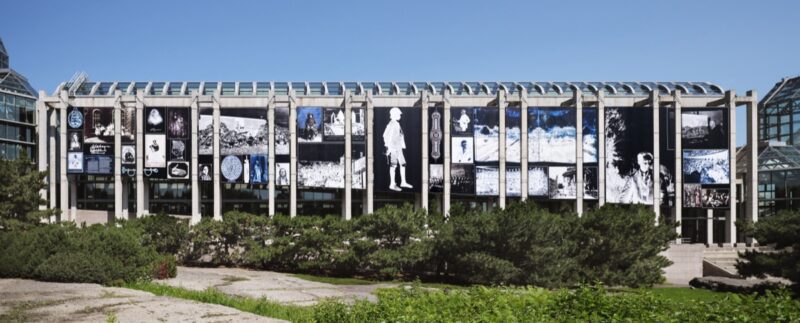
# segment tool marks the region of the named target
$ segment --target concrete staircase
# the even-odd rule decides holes
[[[742,278],[736,269],[735,265],[739,259],[738,253],[747,250],[751,250],[756,249],[767,252],[773,249],[766,247],[749,247],[741,246],[737,247],[729,246],[713,246],[707,247],[702,244],[682,244],[678,245],[671,245],[669,249],[662,254],[674,263],[663,270],[668,284],[687,285],[690,280],[695,277],[712,276],[735,278]]]
[[[726,246],[720,247],[712,246],[704,250],[703,259],[703,276],[713,276],[733,278],[742,278],[735,267],[739,257],[738,253],[749,249],[745,247],[738,247]]]

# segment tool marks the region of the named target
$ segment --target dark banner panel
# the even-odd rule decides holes
[[[539,163],[543,162],[568,164],[576,162],[576,110],[573,108],[547,107],[549,108],[538,107],[528,109],[528,160],[532,163]]]
[[[702,208],[702,192],[700,184],[683,184],[683,207],[690,208]]]
[[[702,207],[707,208],[729,208],[731,198],[730,194],[730,190],[726,188],[722,188],[720,189],[702,189]]]
[[[228,176],[221,169],[225,181],[231,183],[264,184],[268,183],[268,146],[269,142],[267,108],[238,108],[236,109],[220,109],[220,155],[224,156],[221,166],[227,168]],[[237,158],[227,158],[233,156]]]
[[[277,107],[274,112],[275,122],[275,156],[290,156],[290,149],[291,135],[289,125],[290,110],[286,107]]]
[[[199,108],[198,125],[198,155],[213,155],[213,110],[210,108]]]
[[[474,125],[475,155],[475,162],[481,163],[490,162],[499,162],[499,113],[497,108],[491,108],[483,107],[481,108],[475,108]]]
[[[727,149],[711,149],[705,150],[700,149],[696,150],[683,150],[683,179],[684,183],[712,184],[730,184],[730,172],[729,153]]]
[[[299,107],[297,110],[297,137],[298,143],[315,142],[322,142],[322,107]]]
[[[584,199],[595,200],[593,199],[598,199],[598,179],[598,167],[584,167]]]
[[[275,166],[276,168],[275,185],[279,186],[286,187],[290,186],[290,181],[289,177],[290,171],[290,163],[276,163]]]
[[[375,168],[374,175],[375,190],[381,192],[401,191],[408,192],[419,192],[421,184],[421,145],[422,141],[420,128],[421,122],[421,112],[420,108],[376,107],[374,111],[374,144],[373,149],[376,155],[374,164]]]
[[[185,108],[170,108],[166,110],[167,112],[167,130],[166,128],[168,153],[167,156],[167,178],[172,179],[188,179],[190,175],[191,165],[190,166],[191,154],[191,141],[190,137],[191,129],[191,125],[189,115],[189,109]]]
[[[472,137],[474,128],[473,123],[473,108],[451,108],[451,114],[452,120],[450,120],[451,126],[451,137],[455,137],[459,136],[466,137]]]
[[[302,187],[327,188],[335,188],[339,189],[344,188],[344,143],[319,143],[318,144],[308,143],[298,145],[298,165],[297,186]]]
[[[476,194],[475,153],[475,108],[463,107],[455,107],[451,109],[450,131],[451,135],[450,142],[450,159],[451,165],[450,169],[451,193],[456,194],[467,194],[472,195]]]
[[[683,149],[727,149],[729,145],[728,138],[728,110],[720,108],[683,108],[681,114],[682,129],[681,129]]]
[[[166,126],[166,108],[146,107],[145,128],[145,133],[164,133]]]
[[[507,107],[505,116],[506,136],[506,195],[512,197],[521,196],[521,145],[521,109],[518,107]]]
[[[113,174],[114,159],[114,140],[115,130],[113,118],[113,108],[84,108],[83,142],[85,167],[84,171],[88,174],[109,175]],[[73,135],[77,133],[73,132]]]
[[[68,128],[67,135],[68,139],[67,154],[67,173],[83,173],[84,171],[83,134],[85,121],[83,108],[72,107],[68,107],[67,124]]]
[[[583,146],[583,160],[584,164],[591,163],[598,163],[598,144],[599,146],[598,137],[598,109],[591,107],[584,107],[582,113],[582,130],[583,138],[582,136]]]
[[[366,118],[366,109],[362,108],[352,108],[351,143],[351,156],[352,178],[351,184],[353,189],[361,190],[366,189],[367,175],[367,164],[365,136],[366,132],[365,122]]]
[[[213,176],[214,164],[213,157],[203,155],[205,156],[198,156],[198,167],[197,172],[198,180],[206,182],[210,182],[213,181]]]
[[[429,192],[434,193],[438,193],[443,192],[444,186],[444,164],[429,164]]]
[[[144,152],[144,164],[143,166],[144,176],[155,178],[168,178],[167,172],[167,164],[170,147],[167,146],[167,127],[168,117],[166,108],[152,107],[145,108],[144,129],[144,141],[143,146]],[[176,170],[176,173],[181,172]]]
[[[120,113],[120,120],[121,152],[121,167],[120,171],[123,176],[127,176],[133,178],[136,174],[136,159],[137,155],[136,146],[136,111],[135,107],[122,107]]]
[[[475,166],[471,164],[453,164],[451,167],[451,192],[454,194],[468,194],[470,195],[475,194]]]
[[[440,107],[431,107],[428,111],[429,139],[430,140],[429,147],[429,152],[428,157],[430,165],[439,164],[443,164],[444,150],[445,149],[444,142],[444,118],[443,109]]]
[[[653,204],[653,189],[653,123],[652,108],[606,108],[606,164],[606,200],[610,203],[635,204]]]

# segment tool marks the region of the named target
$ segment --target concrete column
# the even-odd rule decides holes
[[[290,150],[290,208],[289,212],[290,217],[295,217],[297,214],[297,175],[298,171],[297,166],[297,100],[293,89],[289,94],[289,104],[290,114],[289,118],[290,142],[291,147]]]
[[[758,221],[758,206],[757,202],[758,192],[757,188],[758,182],[758,161],[757,157],[758,151],[758,104],[756,91],[748,91],[747,94],[750,100],[746,105],[747,121],[747,145],[750,148],[747,157],[747,164],[748,168],[745,177],[746,192],[743,192],[746,199],[746,206],[747,218],[754,223]],[[753,244],[758,243],[750,237],[746,243]]]
[[[725,108],[729,111],[728,129],[729,129],[728,137],[729,141],[730,193],[730,198],[729,212],[726,212],[726,232],[725,243],[736,244],[737,237],[736,226],[737,213],[736,192],[736,144],[736,98],[735,91],[730,90],[726,92]]]
[[[127,214],[123,214],[123,189],[121,169],[121,122],[121,114],[122,104],[120,100],[121,94],[121,90],[115,90],[115,101],[113,109],[114,137],[114,166],[113,170],[114,184],[114,199],[115,203],[114,212],[115,219],[120,220],[127,219]]]
[[[504,209],[506,205],[506,132],[506,122],[507,92],[503,89],[499,89],[497,97],[498,106],[499,134],[498,155],[499,165],[499,191],[498,204],[501,209]]]
[[[374,109],[372,93],[371,89],[366,92],[366,118],[365,122],[366,130],[366,134],[365,138],[366,142],[367,160],[367,172],[366,195],[366,206],[364,214],[370,214],[374,212],[374,146],[373,148],[374,140]]]
[[[136,112],[135,116],[136,120],[136,172],[135,176],[136,184],[136,217],[141,218],[149,213],[149,208],[148,193],[149,189],[148,185],[145,181],[144,174],[144,158],[143,154],[144,150],[144,113],[143,93],[136,93]]]
[[[344,94],[345,124],[344,134],[345,140],[345,145],[344,149],[345,157],[344,168],[345,168],[344,191],[343,202],[344,206],[343,211],[343,219],[348,220],[352,219],[352,123],[352,98],[350,89],[346,89]]]
[[[58,146],[59,152],[59,160],[60,194],[60,208],[64,211],[69,210],[69,182],[67,172],[67,146],[66,142],[67,138],[67,121],[68,99],[66,91],[62,91],[61,94],[62,103],[59,115],[59,141]],[[76,214],[71,212],[68,219],[74,222]]]
[[[77,184],[74,180],[69,182],[69,206],[70,204],[69,210],[64,209],[66,213],[68,211],[71,215],[74,222],[77,212]]]
[[[707,209],[706,215],[707,227],[707,233],[706,244],[709,246],[713,245],[713,236],[714,232],[713,219],[713,209]]]
[[[598,174],[598,206],[601,207],[605,204],[606,198],[606,187],[605,183],[606,171],[606,159],[605,155],[606,141],[606,132],[605,128],[606,124],[605,117],[606,119],[605,110],[605,95],[602,89],[597,92],[597,108],[598,122],[597,129],[598,148],[597,152],[598,168],[597,170]]]
[[[36,111],[37,154],[36,159],[39,173],[43,173],[48,171],[48,132],[49,128],[48,119],[48,111],[47,104],[43,101],[47,94],[43,91],[39,91],[39,99],[36,103]],[[48,188],[50,181],[48,175],[43,179],[45,186],[39,192],[41,199],[45,201],[45,204],[40,205],[38,209],[43,210],[47,208]],[[48,220],[51,223],[55,221],[55,217]]]
[[[275,191],[275,181],[277,178],[277,174],[275,166],[275,99],[273,90],[269,90],[268,109],[268,180],[268,208],[268,217],[274,217],[276,205],[275,200],[276,196]]]
[[[527,89],[524,88],[519,91],[520,101],[520,145],[520,188],[521,200],[523,201],[527,200],[528,194],[528,100]]]
[[[421,125],[422,136],[421,147],[422,182],[421,193],[421,206],[425,211],[427,213],[429,209],[429,162],[428,157],[430,153],[429,150],[429,127],[430,129],[428,111],[429,111],[427,91],[423,91],[420,95],[422,120]]]
[[[217,221],[222,221],[222,204],[221,191],[220,168],[221,164],[220,151],[220,139],[219,135],[220,131],[220,90],[218,89],[214,92],[212,101],[213,143],[213,205],[213,219]]]
[[[579,217],[582,216],[584,208],[584,180],[583,176],[584,172],[583,163],[583,133],[582,129],[583,119],[583,97],[582,92],[579,88],[574,88],[573,96],[573,100],[575,104],[576,114],[576,143],[575,147],[576,159],[576,193],[575,210]]]
[[[128,209],[129,201],[128,195],[129,191],[128,186],[128,181],[123,181],[122,190],[122,213],[125,218],[128,219],[129,215],[129,207]]]
[[[677,237],[676,244],[681,244],[682,240],[682,224],[679,223],[682,221],[682,213],[683,205],[682,201],[683,197],[683,182],[682,159],[682,120],[681,114],[682,110],[681,93],[679,90],[675,90],[672,95],[673,95],[675,122],[674,136],[675,148],[675,172],[674,176],[675,184],[675,205],[673,209],[675,221],[680,224],[676,228]]]
[[[191,160],[189,173],[191,174],[191,217],[190,224],[194,225],[200,222],[202,218],[200,196],[200,186],[197,173],[199,160],[198,143],[199,121],[199,110],[198,95],[197,91],[192,91],[192,103],[190,108],[191,142]]]
[[[657,90],[650,93],[650,103],[653,113],[653,158],[653,169],[652,167],[653,175],[653,210],[655,214],[655,223],[658,224],[661,216],[661,188],[660,167],[661,163],[660,148],[660,102]]]
[[[449,217],[451,187],[450,183],[451,179],[450,168],[451,168],[450,161],[450,143],[451,113],[450,93],[449,89],[446,87],[442,89],[443,98],[444,128],[444,150],[443,148],[444,156],[443,161],[444,169],[443,194],[442,211],[445,218]]]
[[[57,174],[58,166],[57,157],[60,150],[56,140],[56,133],[58,130],[57,126],[59,109],[55,107],[48,111],[49,124],[48,131],[48,166],[49,174],[48,172],[49,195],[49,208],[54,209],[58,208],[57,192],[58,172]],[[61,220],[68,220],[69,218],[68,210],[63,210],[60,216]]]

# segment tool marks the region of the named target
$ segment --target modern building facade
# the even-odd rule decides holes
[[[37,95],[25,77],[10,68],[8,52],[0,38],[0,159],[17,159],[24,155],[31,159],[35,160],[37,156],[36,145],[36,99]]]
[[[658,217],[681,222],[682,243],[732,243],[737,241],[736,218],[757,219],[756,191],[737,194],[735,131],[747,131],[749,143],[757,141],[756,122],[748,122],[748,129],[735,129],[736,106],[747,106],[748,120],[756,120],[756,95],[752,91],[742,96],[707,82],[90,82],[79,79],[61,84],[51,96],[40,91],[39,118],[40,169],[49,172],[47,193],[51,206],[63,209],[62,220],[97,222],[161,212],[190,217],[193,223],[205,216],[219,218],[230,209],[266,215],[340,214],[345,220],[390,204],[410,203],[419,208],[447,213],[454,202],[484,208],[503,207],[514,201],[532,199],[548,208],[582,213],[607,203],[651,205]],[[756,183],[755,172],[743,180]]]

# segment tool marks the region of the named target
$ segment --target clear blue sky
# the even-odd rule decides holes
[[[129,80],[146,81],[220,80],[397,81],[419,80],[444,81],[709,81],[741,93],[754,88],[761,97],[782,77],[800,75],[800,1],[449,1],[63,1],[13,0],[1,4],[0,35],[11,55],[11,67],[28,77],[34,87],[49,92],[78,71],[86,71],[93,81]],[[744,142],[743,112],[739,112],[738,143]]]

